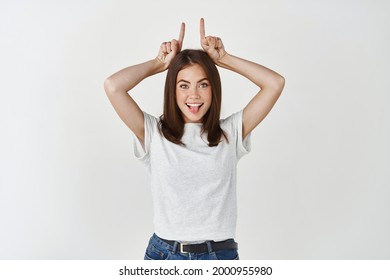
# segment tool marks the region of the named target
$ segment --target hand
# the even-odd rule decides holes
[[[169,42],[165,42],[161,44],[157,59],[164,64],[164,70],[166,70],[169,66],[172,60],[176,55],[178,53],[181,51],[183,41],[185,32],[185,24],[184,21],[181,25],[181,28],[178,40],[174,39],[173,39]]]
[[[219,37],[209,36],[205,37],[205,27],[204,20],[205,19],[201,18],[200,23],[200,39],[201,45],[204,51],[207,52],[214,62],[214,63],[218,65],[220,61],[227,53],[224,48],[222,41]]]

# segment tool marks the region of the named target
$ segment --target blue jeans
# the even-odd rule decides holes
[[[178,241],[173,246],[165,242],[161,239],[154,233],[150,239],[145,253],[144,260],[238,260],[239,256],[236,249],[227,249],[215,251],[211,251],[211,246],[209,246],[209,252],[201,253],[181,253],[179,248]],[[234,242],[234,239],[229,239],[228,242]]]

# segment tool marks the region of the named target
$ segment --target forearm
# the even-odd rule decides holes
[[[229,54],[225,54],[219,61],[217,65],[219,66],[235,72],[247,78],[258,86],[262,89],[267,88],[274,88],[276,89],[284,86],[284,78],[280,75],[272,70],[265,67],[261,65],[238,57]]]
[[[107,93],[122,92],[128,92],[144,79],[148,77],[158,73],[164,71],[164,66],[162,62],[157,59],[153,59],[146,62],[128,67],[121,70],[115,73],[106,79],[105,84],[105,89]]]

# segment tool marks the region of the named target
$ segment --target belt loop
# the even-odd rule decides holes
[[[177,250],[179,243],[176,241],[175,241],[173,246],[172,253],[173,254],[174,254],[178,251]]]
[[[212,246],[210,241],[208,241],[207,240],[206,245],[207,243],[208,253],[212,253],[213,249],[212,251]]]

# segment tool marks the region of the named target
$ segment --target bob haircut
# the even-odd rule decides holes
[[[160,131],[166,139],[173,143],[185,146],[185,144],[181,141],[184,131],[184,121],[181,110],[179,108],[176,101],[176,88],[177,76],[180,71],[190,65],[197,64],[203,68],[210,83],[212,94],[212,99],[210,108],[204,116],[202,120],[202,133],[207,133],[207,139],[210,147],[217,146],[223,137],[228,141],[227,137],[220,126],[221,96],[221,85],[220,76],[217,68],[212,60],[205,51],[199,50],[186,49],[180,52],[175,56],[170,65],[167,73],[165,85],[163,115],[160,116],[159,127]]]

